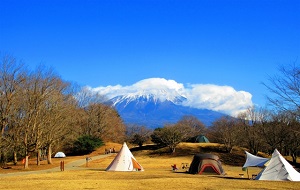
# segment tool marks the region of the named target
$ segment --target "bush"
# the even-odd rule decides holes
[[[103,145],[104,145],[103,141],[100,139],[99,138],[85,135],[78,138],[74,143],[73,150],[73,154],[81,155],[88,154],[92,152]]]

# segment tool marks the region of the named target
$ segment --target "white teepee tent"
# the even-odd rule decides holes
[[[124,143],[120,151],[116,156],[114,159],[106,169],[106,171],[144,171],[143,167],[138,163],[127,146],[125,142]]]
[[[287,181],[300,181],[300,173],[295,170],[292,165],[290,165],[280,153],[275,149],[269,162],[267,166],[260,172],[256,178],[258,180],[268,180]]]

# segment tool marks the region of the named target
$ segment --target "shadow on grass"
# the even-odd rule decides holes
[[[224,176],[210,176],[214,178],[228,179],[241,180],[251,180],[248,178],[238,177]]]
[[[163,147],[156,145],[145,145],[141,147],[136,147],[129,149],[133,152],[135,151],[148,150],[157,150]]]
[[[237,180],[250,180],[250,178],[236,177],[229,176],[223,175],[218,176],[218,175],[208,173],[204,174],[190,174],[189,172],[185,171],[177,171],[173,173],[184,174],[192,175],[196,176],[199,175],[199,177],[202,176],[206,176],[212,178],[226,179]]]
[[[199,153],[199,149],[183,148],[180,147],[176,148],[176,152],[171,152],[169,148],[157,145],[145,145],[141,147],[135,147],[130,149],[130,151],[134,152],[137,151],[141,151],[145,150],[150,152],[148,154],[152,156],[170,156],[175,157],[180,156],[193,155]]]
[[[103,168],[86,168],[86,170],[91,171],[101,171],[102,172],[107,170]]]

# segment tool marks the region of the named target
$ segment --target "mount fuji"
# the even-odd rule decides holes
[[[225,115],[225,114],[207,109],[202,109],[192,108],[184,105],[184,102],[188,99],[178,91],[173,89],[154,89],[148,90],[143,90],[125,94],[117,96],[112,98],[108,101],[118,112],[126,124],[135,124],[143,126],[154,129],[155,128],[164,126],[164,124],[173,124],[179,121],[183,116],[190,115],[198,118],[201,122],[207,126],[211,125],[213,121]]]

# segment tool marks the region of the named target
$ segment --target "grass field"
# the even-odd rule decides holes
[[[21,176],[1,177],[0,184],[1,189],[28,189],[32,190],[39,189],[73,189],[107,189],[116,190],[155,189],[159,190],[178,189],[203,189],[207,190],[214,189],[287,189],[300,189],[300,182],[294,182],[259,181],[247,179],[247,173],[242,170],[240,166],[236,166],[222,165],[227,174],[226,176],[210,175],[192,175],[187,173],[181,169],[176,172],[172,172],[171,165],[175,163],[179,166],[183,163],[190,163],[193,156],[192,154],[182,155],[180,154],[176,156],[167,155],[149,154],[149,150],[143,150],[133,153],[140,164],[144,167],[145,171],[141,172],[106,172],[105,169],[113,159],[114,155],[98,160],[91,160],[87,168],[84,164],[80,170],[46,173]],[[197,145],[190,146],[183,143],[179,148],[179,152],[187,148],[193,152],[198,149]],[[249,175],[258,173],[261,170],[257,168],[249,168]],[[91,156],[103,153],[104,147],[91,155]],[[118,150],[122,145],[114,144],[109,144]],[[81,157],[73,158],[65,158],[66,162],[72,161]],[[59,159],[57,159],[52,167],[58,166]],[[244,173],[244,178],[239,175]],[[6,172],[17,171],[15,170],[6,171]],[[22,173],[22,168],[18,170]],[[48,166],[40,166],[43,167],[50,167]],[[31,170],[33,170],[32,165]]]

